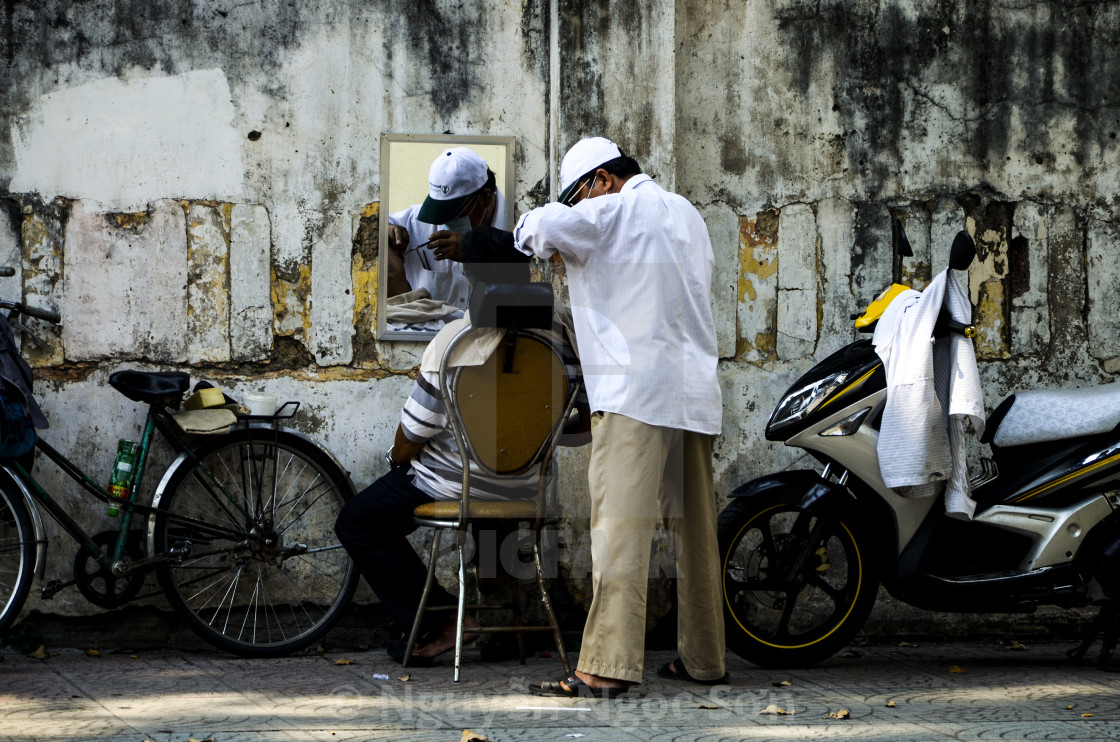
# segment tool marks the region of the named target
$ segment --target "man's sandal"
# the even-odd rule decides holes
[[[528,688],[531,693],[538,696],[550,696],[572,698],[591,698],[614,699],[629,692],[629,687],[609,686],[603,686],[599,688],[593,688],[589,686],[573,672],[561,681],[546,681],[538,683],[529,683]]]
[[[657,674],[659,677],[681,681],[688,681],[704,685],[720,685],[729,684],[730,680],[729,674],[725,673],[721,678],[710,680],[702,680],[692,677],[687,671],[680,656],[670,662],[665,664],[658,669]]]

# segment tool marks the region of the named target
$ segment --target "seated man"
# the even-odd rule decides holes
[[[419,505],[441,499],[460,499],[462,470],[459,451],[449,425],[437,375],[444,348],[466,323],[469,317],[444,326],[425,351],[416,383],[402,411],[393,446],[385,456],[391,470],[365,489],[343,508],[335,525],[336,534],[375,593],[406,633],[410,629],[418,608],[426,577],[426,567],[406,537],[416,529],[412,512]],[[463,243],[464,266],[470,280],[497,283],[529,282],[528,262],[500,263],[512,245],[512,234],[498,230],[482,230]],[[472,498],[487,500],[520,499],[535,497],[539,481],[536,469],[518,477],[492,477],[471,465]],[[428,614],[410,664],[420,666],[432,664],[432,658],[455,646],[455,612],[445,617]],[[579,379],[578,361],[565,328],[571,326],[569,309],[556,305],[552,331],[533,331],[559,349],[571,380]],[[580,433],[591,429],[586,399],[582,392],[577,400],[580,417],[565,433]],[[457,600],[438,584],[433,585],[429,605],[452,604]],[[481,344],[472,337],[459,346],[475,344],[483,363],[494,351],[496,343]],[[403,662],[404,641],[389,646],[389,655]],[[466,626],[478,625],[468,616]]]
[[[460,309],[466,309],[470,291],[469,281],[463,274],[460,251],[464,235],[475,227],[506,227],[506,199],[497,187],[495,174],[481,157],[467,147],[455,147],[446,150],[436,157],[429,170],[429,194],[422,203],[388,215],[388,297],[424,289],[431,299],[446,302]]]

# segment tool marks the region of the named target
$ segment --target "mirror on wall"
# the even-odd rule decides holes
[[[470,290],[460,262],[441,258],[426,245],[434,233],[449,229],[462,232],[468,222],[478,222],[508,230],[513,229],[514,137],[405,134],[383,134],[381,144],[381,188],[378,241],[378,293],[377,338],[415,341],[430,339],[446,323],[462,316]],[[477,157],[493,175],[493,192],[488,183],[466,195],[449,211],[435,216],[443,223],[431,223],[432,213],[420,210],[430,192],[429,175],[434,162],[452,148],[468,148],[473,154],[457,152],[444,161],[445,187],[455,188],[457,179],[473,187],[483,169]],[[451,204],[458,192],[451,191],[446,203]]]

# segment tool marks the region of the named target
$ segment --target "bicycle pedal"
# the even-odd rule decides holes
[[[77,581],[73,580],[64,583],[59,580],[55,579],[50,581],[41,588],[40,595],[41,599],[46,600],[52,600],[57,593],[66,588],[75,585]]]

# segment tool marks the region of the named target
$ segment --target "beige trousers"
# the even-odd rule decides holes
[[[645,424],[615,413],[596,413],[592,420],[592,448],[589,476],[591,499],[591,522],[593,599],[585,627],[577,669],[597,676],[641,683],[643,666],[647,591],[652,540],[658,520],[663,521],[675,547],[678,608],[678,651],[689,674],[698,679],[711,680],[723,677],[725,647],[712,464],[712,436]]]

